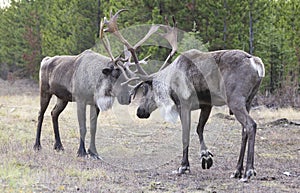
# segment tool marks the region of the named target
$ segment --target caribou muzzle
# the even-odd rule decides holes
[[[143,108],[138,108],[137,111],[137,115],[139,118],[143,118],[146,119],[150,117],[150,113]]]
[[[117,97],[118,101],[121,105],[129,105],[131,103],[131,99],[130,95],[126,96],[121,96]]]

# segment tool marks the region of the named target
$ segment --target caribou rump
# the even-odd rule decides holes
[[[134,88],[133,95],[135,95],[139,88],[143,88],[143,92],[137,112],[138,118],[148,118],[153,111],[160,106],[162,113],[166,120],[173,121],[179,116],[181,121],[182,129],[182,133],[183,155],[181,165],[175,172],[179,175],[190,171],[190,166],[188,158],[188,152],[190,139],[191,113],[192,110],[201,109],[199,121],[197,128],[200,144],[200,153],[203,169],[208,169],[213,165],[212,154],[205,144],[203,136],[203,130],[211,112],[212,106],[219,106],[227,104],[231,114],[233,113],[242,126],[242,139],[241,148],[236,170],[231,177],[239,178],[243,181],[248,181],[252,175],[256,174],[254,168],[254,147],[256,131],[256,124],[249,114],[251,103],[258,90],[265,73],[264,66],[260,58],[250,55],[242,50],[225,50],[210,52],[203,52],[194,49],[184,52],[179,56],[168,66],[162,70],[155,73],[150,76],[145,78]],[[242,177],[244,153],[248,141],[248,150],[246,168],[244,175]]]

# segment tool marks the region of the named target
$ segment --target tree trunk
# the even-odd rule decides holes
[[[101,4],[101,0],[98,0],[97,16],[97,38],[99,38],[100,29],[101,15],[101,9],[100,8]]]
[[[249,53],[252,55],[254,51],[253,40],[254,42],[253,26],[253,18],[252,14],[253,6],[253,1],[251,0],[249,2]]]
[[[227,16],[227,4],[226,0],[224,0],[223,4],[225,12],[225,14],[223,20],[223,49],[226,49],[227,33],[226,35],[227,31],[227,22],[226,18]]]

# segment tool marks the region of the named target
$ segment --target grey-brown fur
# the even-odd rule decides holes
[[[191,114],[191,110],[201,109],[201,112],[197,128],[201,149],[202,167],[205,169],[211,168],[213,162],[211,153],[205,145],[203,137],[203,130],[211,111],[212,106],[218,106],[227,104],[230,110],[241,124],[243,128],[241,150],[236,170],[231,177],[242,178],[243,162],[246,144],[248,141],[248,149],[246,169],[242,180],[247,181],[251,176],[255,174],[254,167],[254,148],[256,129],[256,124],[249,114],[251,102],[257,91],[264,75],[264,66],[262,62],[258,57],[252,56],[241,50],[224,50],[212,52],[202,52],[193,49],[185,52],[175,59],[169,66],[153,75],[153,80],[143,82],[136,87],[135,91],[140,87],[144,87],[144,93],[137,111],[137,116],[141,118],[148,118],[156,108],[161,107],[162,113],[166,119],[173,120],[179,115],[182,126],[183,159],[179,168],[176,173],[181,174],[189,171],[188,150],[190,138]]]
[[[72,56],[61,56],[47,57],[42,60],[40,70],[40,109],[39,113],[36,140],[34,147],[37,150],[41,149],[40,136],[41,138],[41,130],[44,114],[47,108],[52,95],[57,95],[57,102],[51,113],[55,138],[55,142],[54,149],[58,150],[64,150],[59,136],[58,117],[65,108],[69,102],[76,102],[77,106],[77,113],[80,131],[80,145],[78,151],[78,156],[86,156],[87,154],[85,147],[86,123],[86,106],[90,104],[90,126],[91,138],[89,152],[94,157],[99,158],[95,145],[95,136],[97,124],[97,117],[100,111],[109,109],[112,105],[115,97],[116,96],[120,104],[129,104],[130,100],[129,89],[127,85],[121,86],[120,84],[124,79],[123,75],[120,70],[113,65],[110,58],[101,55],[90,50],[88,50],[78,55]]]

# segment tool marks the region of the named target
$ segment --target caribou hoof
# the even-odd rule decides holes
[[[54,146],[54,150],[55,150],[59,152],[60,151],[64,151],[63,145],[60,143],[55,143]]]
[[[239,180],[242,182],[248,182],[250,180],[251,176],[256,176],[256,171],[254,169],[250,169],[245,173],[244,177]]]
[[[84,150],[79,149],[77,153],[77,156],[80,157],[87,157],[88,156],[87,152],[83,149]]]
[[[176,170],[171,173],[179,175],[186,174],[190,173],[190,167],[188,166],[182,166],[180,167]]]
[[[209,169],[213,164],[213,158],[212,160],[213,155],[210,151],[206,150],[207,151],[201,151],[200,157],[202,164],[202,168],[205,169]]]
[[[91,158],[92,158],[96,160],[104,160],[97,154],[99,153],[96,153],[92,152],[89,148],[88,152]]]
[[[239,180],[242,176],[242,172],[239,170],[237,170],[234,172],[233,173],[230,177],[231,178],[239,178]]]
[[[41,145],[39,144],[35,144],[33,148],[35,151],[38,151],[42,149]]]

